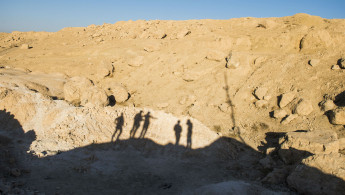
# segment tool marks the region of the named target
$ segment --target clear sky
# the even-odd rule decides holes
[[[92,24],[100,25],[104,23],[114,23],[118,21],[135,20],[141,19],[150,20],[158,19],[163,20],[213,19],[226,19],[244,17],[275,17],[290,16],[299,13],[305,13],[319,16],[330,19],[335,18],[345,18],[345,0],[168,0],[66,0],[0,0],[0,32],[23,31],[48,31],[52,32],[57,31],[65,27],[76,27],[87,26]]]

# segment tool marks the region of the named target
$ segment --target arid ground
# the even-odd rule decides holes
[[[227,20],[149,21],[128,21],[84,27],[68,27],[56,32],[22,32],[0,33],[0,194],[277,194],[344,194],[345,187],[345,19],[326,19],[306,14],[297,15],[278,18],[239,18]]]

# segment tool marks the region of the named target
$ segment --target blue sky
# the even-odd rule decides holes
[[[210,19],[226,19],[244,17],[276,17],[289,16],[298,13],[306,13],[319,16],[330,19],[335,18],[345,18],[345,0],[171,0],[169,1],[159,0],[77,0],[0,0],[0,32],[23,31],[48,31],[52,32],[57,31],[65,27],[75,27],[86,26],[93,24],[114,23],[118,21],[136,20],[140,19],[151,20],[155,19],[166,20]]]

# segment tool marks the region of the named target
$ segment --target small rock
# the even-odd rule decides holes
[[[338,65],[332,65],[331,69],[334,70],[339,70],[340,68],[340,66]]]
[[[295,97],[295,93],[293,92],[290,92],[282,94],[280,99],[279,106],[280,107],[282,108],[289,104],[294,98]]]
[[[229,104],[225,103],[223,103],[218,106],[218,107],[222,112],[227,113],[229,112],[230,108]]]
[[[160,49],[160,45],[158,44],[152,44],[150,45],[146,45],[148,46],[144,47],[144,51],[148,52],[152,52],[157,51]]]
[[[225,60],[225,54],[221,52],[217,51],[212,51],[207,54],[206,59],[219,62],[223,60]]]
[[[296,114],[304,116],[308,115],[313,111],[313,107],[310,101],[306,100],[304,100],[302,99],[296,106],[294,110],[293,111],[294,114]]]
[[[281,184],[285,182],[286,178],[287,178],[289,173],[288,169],[280,168],[281,169],[275,168],[274,167],[273,171],[268,174],[267,175],[266,177],[262,179],[262,182],[272,184]]]
[[[29,49],[30,48],[28,44],[22,44],[20,48],[21,49]]]
[[[259,162],[263,167],[268,169],[273,167],[275,164],[271,156],[267,155],[266,157],[260,160],[259,161]]]
[[[255,102],[255,106],[258,108],[267,108],[268,106],[268,102],[265,100],[259,100]]]
[[[317,66],[320,62],[320,60],[318,59],[311,59],[310,61],[309,59],[309,63],[308,61],[309,65],[313,66]]]
[[[337,125],[345,125],[345,107],[339,107],[339,108],[332,110],[329,115],[330,121],[332,124]]]
[[[288,116],[280,122],[282,123],[281,124],[285,125],[286,124],[290,123],[290,122],[298,117],[298,114],[292,114]]]
[[[163,103],[158,103],[157,102],[156,107],[160,109],[165,108],[169,106],[169,103],[165,102]]]
[[[11,172],[11,175],[17,177],[21,176],[21,172],[20,169],[16,168],[12,168],[10,172]]]
[[[332,100],[324,100],[320,102],[319,105],[322,111],[327,111],[332,110],[336,108],[336,106]]]
[[[266,95],[262,98],[265,100],[269,101],[272,97],[271,95]]]
[[[129,61],[128,64],[130,66],[137,67],[141,67],[139,66],[143,65],[144,61],[144,57],[142,56],[138,56],[134,58]]]
[[[340,68],[345,69],[345,58],[342,58],[338,60],[338,64]]]
[[[259,99],[260,100],[264,99],[264,97],[266,94],[268,90],[268,89],[264,87],[257,87],[254,92],[255,97]]]
[[[273,153],[276,149],[275,147],[270,147],[266,149],[266,155],[269,155]]]
[[[277,119],[279,119],[284,118],[287,114],[287,112],[283,109],[279,109],[274,111],[273,112],[273,117]]]

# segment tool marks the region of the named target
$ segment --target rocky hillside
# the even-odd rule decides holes
[[[92,186],[90,193],[97,193],[100,187],[108,194],[148,192],[165,193],[253,193],[298,193],[315,194],[343,192],[345,175],[345,74],[345,19],[331,20],[305,14],[298,14],[293,16],[278,18],[242,18],[227,20],[153,21],[130,21],[96,26],[65,28],[56,33],[40,32],[22,32],[0,33],[0,137],[2,154],[0,189],[1,193],[28,193],[37,191],[49,193],[84,193],[90,190],[81,186]],[[14,181],[22,185],[14,186],[10,183]],[[105,176],[98,183],[94,179]],[[126,165],[126,161],[133,161],[132,165]]]

